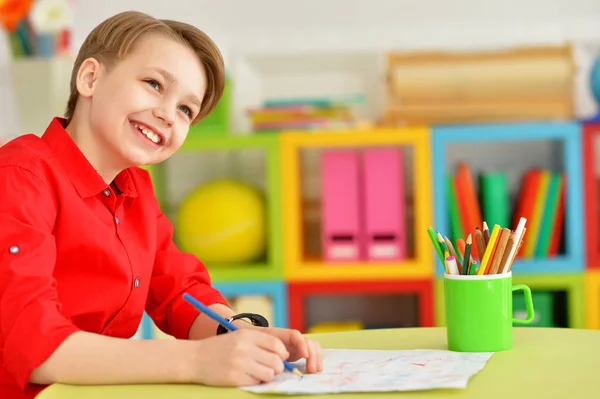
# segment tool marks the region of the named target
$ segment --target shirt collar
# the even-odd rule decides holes
[[[82,197],[91,197],[98,194],[109,186],[104,181],[75,143],[65,129],[67,121],[63,118],[56,117],[50,123],[42,137],[51,148],[68,175],[78,193]],[[130,171],[127,169],[118,174],[114,181],[123,195],[131,197],[136,197],[137,193],[131,177]]]

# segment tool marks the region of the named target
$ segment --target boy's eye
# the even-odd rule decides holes
[[[190,108],[186,106],[179,106],[180,110],[183,112],[190,118],[192,117],[192,112]]]
[[[146,82],[156,90],[159,91],[161,87],[160,82],[159,84],[156,80],[150,79],[146,80]]]

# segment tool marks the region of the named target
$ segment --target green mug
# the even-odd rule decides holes
[[[494,352],[506,350],[512,348],[512,340],[513,324],[530,324],[534,319],[534,312],[531,291],[527,285],[512,285],[512,272],[502,274],[482,275],[459,275],[445,274],[444,279],[445,303],[448,349],[452,351],[463,352]],[[513,292],[519,290],[524,291],[527,319],[513,319],[512,297]]]

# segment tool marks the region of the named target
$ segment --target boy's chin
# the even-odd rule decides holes
[[[124,163],[126,167],[137,167],[147,165],[155,164],[161,162],[155,157],[151,156],[147,154],[137,151],[134,153],[124,154]]]

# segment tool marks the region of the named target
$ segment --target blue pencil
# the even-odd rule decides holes
[[[184,293],[183,298],[190,303],[200,311],[212,319],[216,321],[224,327],[231,331],[235,331],[239,329],[234,325],[230,323],[221,316],[216,313],[193,297],[187,293]],[[283,362],[286,370],[291,372],[299,376],[302,376],[302,373],[296,368],[288,362],[284,360]]]

